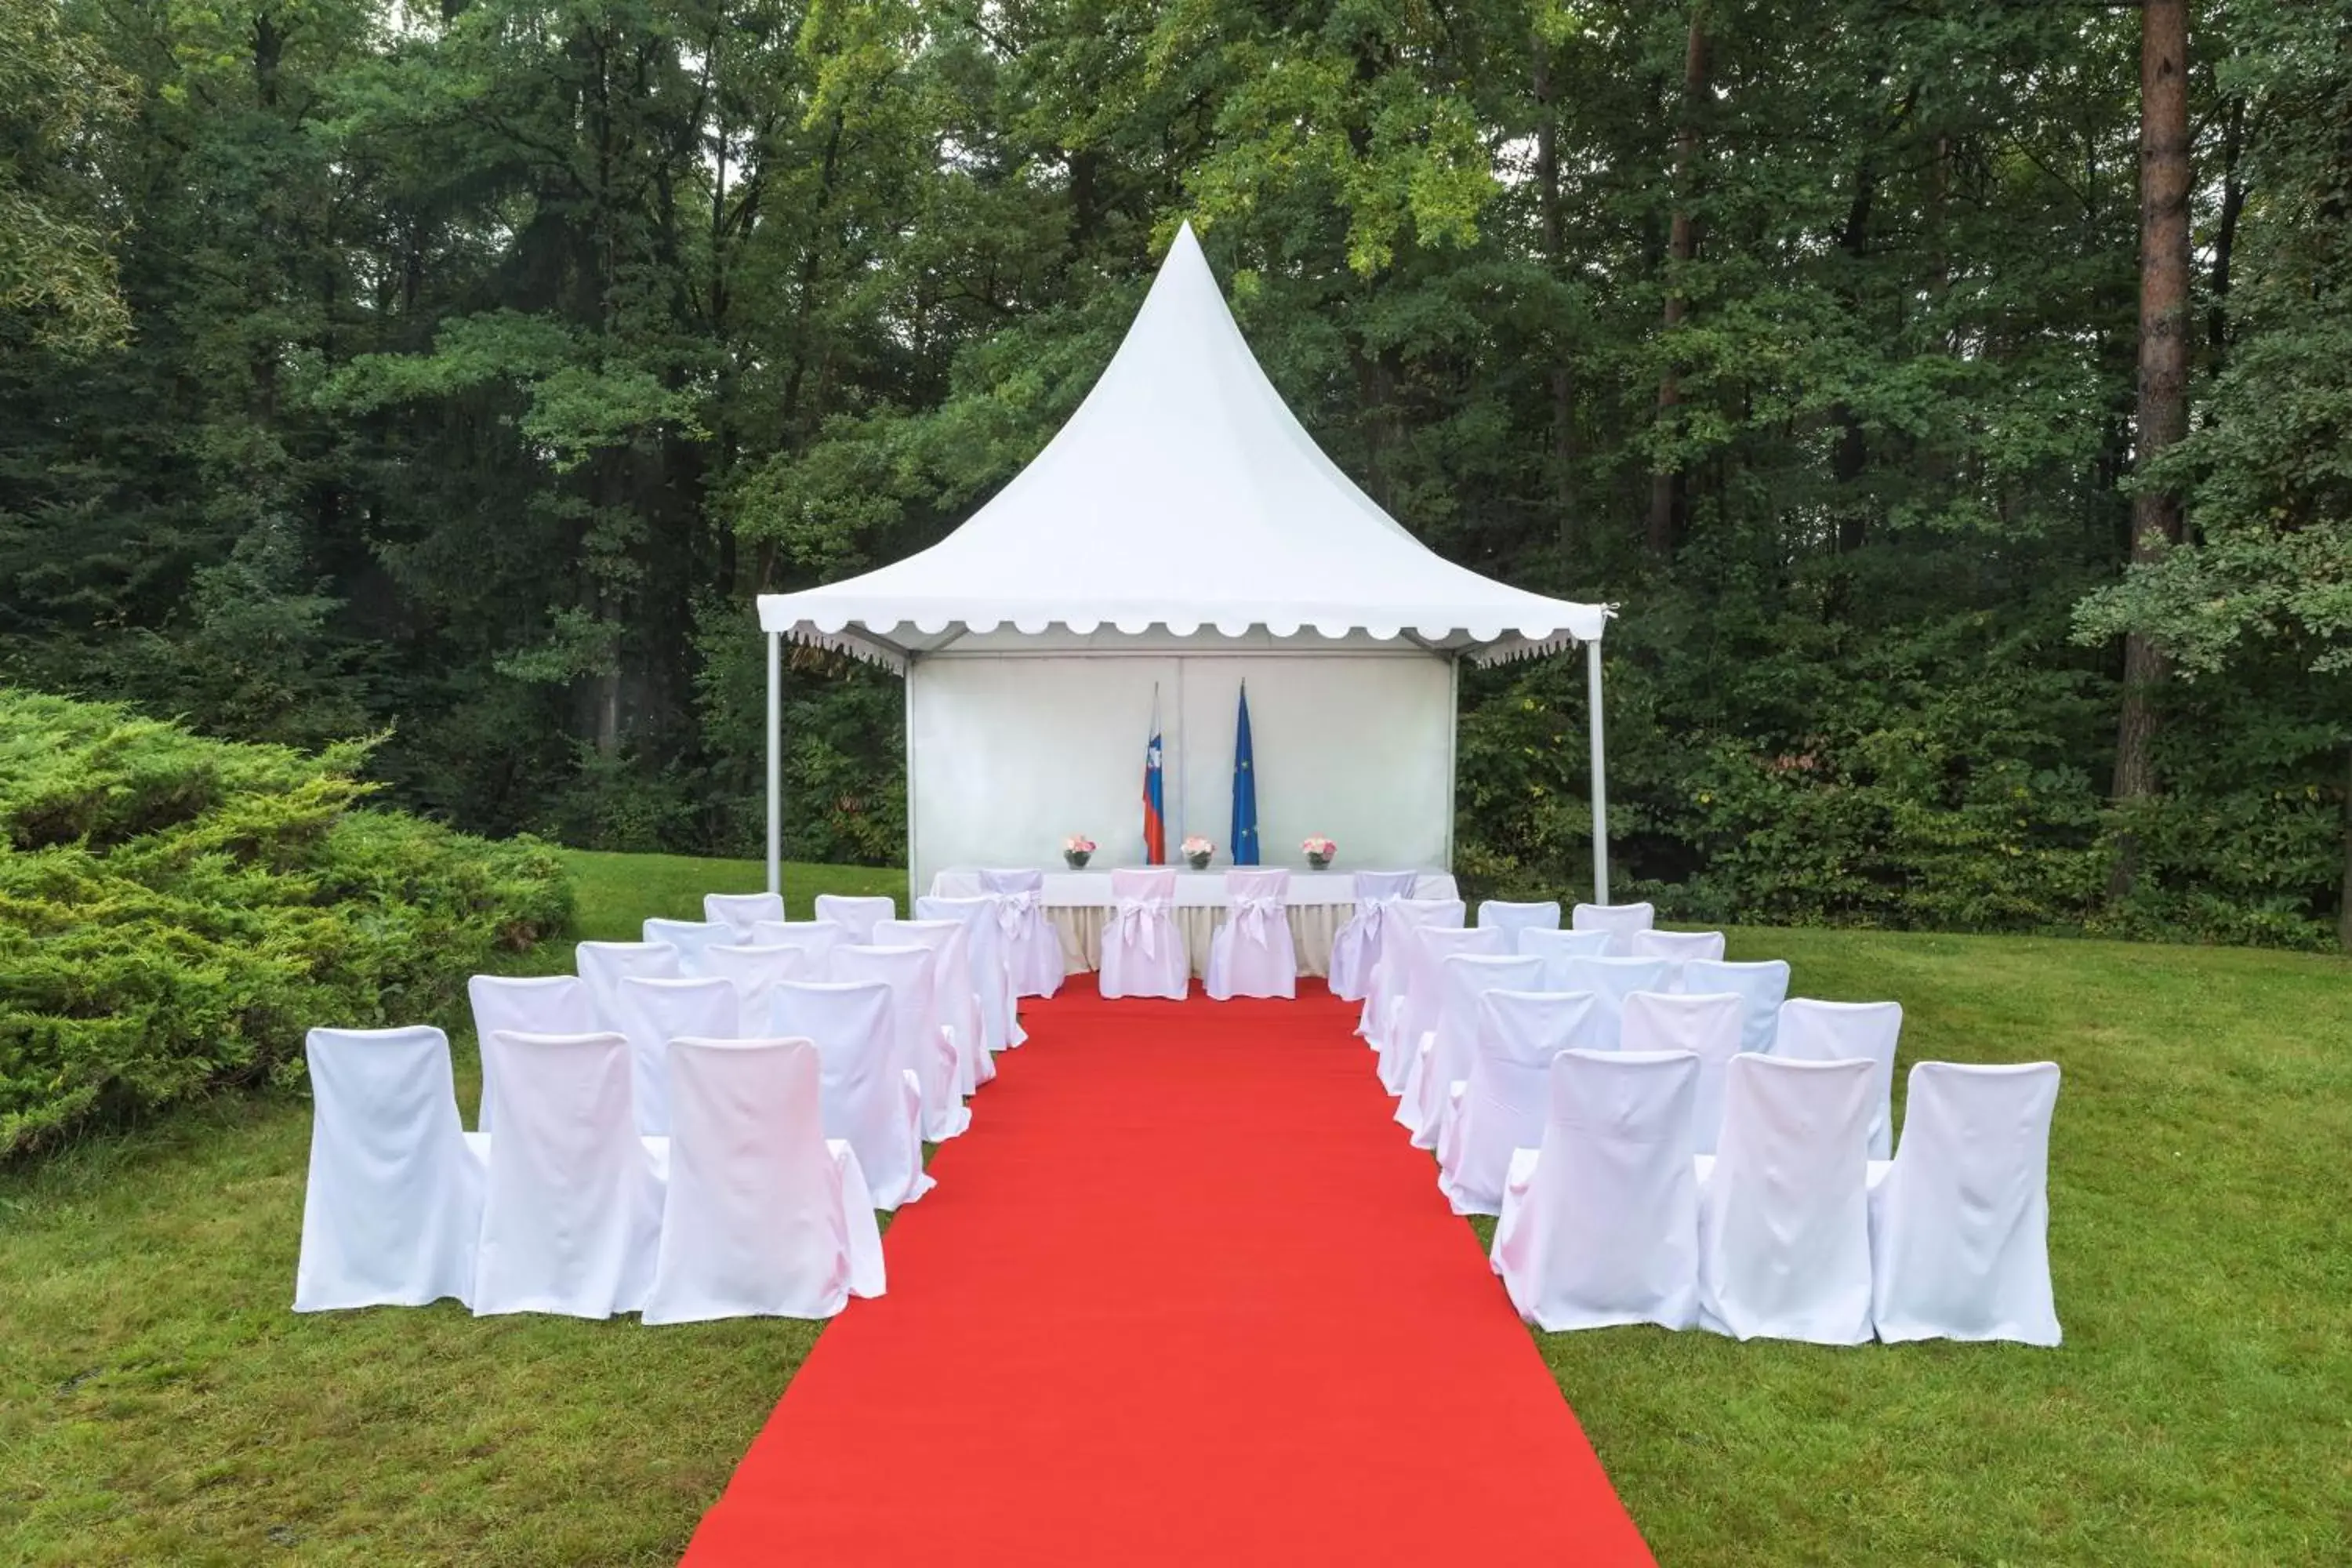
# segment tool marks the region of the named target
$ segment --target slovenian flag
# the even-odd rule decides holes
[[[1142,792],[1144,843],[1146,864],[1156,866],[1166,864],[1166,837],[1163,787],[1163,752],[1158,689],[1155,685],[1151,721],[1145,759]]]

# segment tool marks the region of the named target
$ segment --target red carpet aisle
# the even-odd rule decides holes
[[[1426,1156],[1409,1148],[1344,1010],[1320,991],[1297,1004],[1102,1003],[1082,977],[1076,990],[1025,1012],[1032,1037],[978,1098],[974,1129],[936,1158],[941,1184],[888,1230],[889,1293],[830,1325],[692,1544],[688,1564],[1186,1564],[1649,1563],[1650,1556],[1464,1223],[1448,1214]]]

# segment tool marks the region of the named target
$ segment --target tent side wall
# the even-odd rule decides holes
[[[1319,832],[1338,840],[1343,867],[1448,867],[1452,839],[1454,688],[1453,661],[1415,648],[1317,652],[944,653],[919,659],[908,671],[909,880],[920,893],[939,870],[964,865],[1058,865],[1064,837],[1081,831],[1097,841],[1097,868],[1140,863],[1141,773],[1156,684],[1166,751],[1164,782],[1171,855],[1186,832],[1215,841],[1218,865],[1228,863],[1236,694],[1248,681],[1261,841],[1267,864],[1297,864],[1298,840]]]

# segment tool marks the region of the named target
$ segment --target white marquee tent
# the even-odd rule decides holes
[[[1094,834],[1115,863],[1139,858],[1143,747],[1155,704],[1164,697],[1169,837],[1197,831],[1224,844],[1236,689],[1248,680],[1263,843],[1328,833],[1353,866],[1450,866],[1457,660],[1494,663],[1584,644],[1588,657],[1596,898],[1607,901],[1600,649],[1608,607],[1553,600],[1491,581],[1433,554],[1375,504],[1316,447],[1255,362],[1188,224],[1181,228],[1126,340],[1078,411],[1031,464],[950,536],[926,551],[860,576],[757,602],[768,646],[768,885],[778,888],[781,846],[781,642],[787,637],[878,661],[906,677],[910,874],[919,891],[948,866],[1050,864],[1067,832]]]

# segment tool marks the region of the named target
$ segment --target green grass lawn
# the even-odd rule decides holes
[[[2067,1071],[2052,1145],[2053,1253],[2065,1349],[1926,1345],[1837,1351],[1628,1329],[1538,1340],[1622,1494],[1666,1564],[2347,1563],[2352,1549],[2352,963],[2291,954],[2041,941],[1753,931],[1734,933],[1733,956],[1787,956],[1804,994],[1906,1004],[1905,1060],[2057,1058]],[[772,1321],[668,1328],[522,1318],[476,1321],[455,1306],[298,1318],[289,1311],[308,1132],[307,1108],[288,1100],[225,1098],[0,1175],[0,1562],[612,1563],[672,1561],[814,1340],[814,1325]],[[629,937],[643,915],[691,913],[701,892],[759,887],[757,865],[580,855],[580,935]],[[790,868],[794,912],[819,888],[904,894],[902,873]],[[530,966],[563,968],[569,951],[551,947]]]

